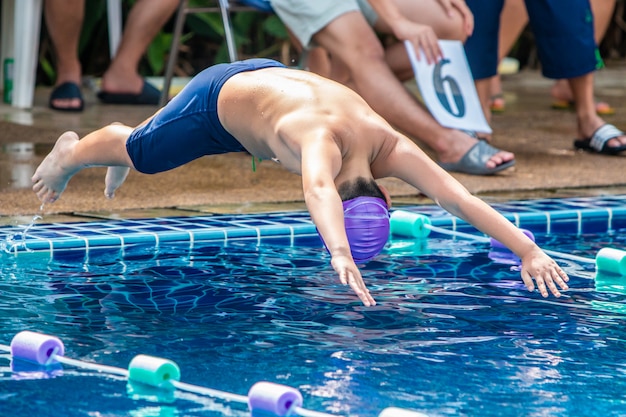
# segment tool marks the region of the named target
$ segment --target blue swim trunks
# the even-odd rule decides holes
[[[222,87],[229,78],[238,73],[273,67],[285,67],[282,63],[268,59],[251,59],[228,64],[220,64],[209,67],[193,78],[180,93],[176,96],[147,123],[135,129],[127,140],[126,149],[135,167],[139,172],[150,174],[161,172],[175,168],[206,155],[245,151],[244,147],[230,134],[225,130],[218,118],[217,109],[218,96]]]

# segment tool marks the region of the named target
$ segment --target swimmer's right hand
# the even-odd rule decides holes
[[[339,276],[341,283],[345,285],[349,285],[365,306],[374,306],[376,303],[366,286],[359,270],[352,258],[340,255],[332,257],[331,264]]]
[[[569,277],[554,260],[537,247],[536,247],[521,258],[522,262],[521,277],[529,291],[534,291],[535,287],[533,283],[534,278],[537,288],[543,297],[548,297],[550,291],[555,297],[560,297],[561,294],[557,286],[564,290],[568,289],[567,281],[569,281]]]

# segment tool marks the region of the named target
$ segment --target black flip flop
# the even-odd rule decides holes
[[[158,105],[161,93],[156,87],[144,81],[140,94],[124,93],[110,93],[103,91],[98,92],[97,96],[103,104],[119,104],[142,105]]]
[[[84,107],[84,100],[80,88],[76,83],[70,82],[65,82],[54,88],[50,96],[49,101],[49,107],[54,110],[70,112],[79,112],[83,111]],[[77,107],[65,107],[54,105],[53,101],[61,99],[65,100],[74,99],[79,99],[81,104]]]
[[[617,155],[626,150],[626,145],[623,145],[614,147],[608,146],[608,140],[619,137],[624,135],[624,132],[623,132],[612,125],[607,123],[602,126],[595,131],[590,138],[579,139],[574,141],[574,146],[575,148],[591,152],[607,155]]]

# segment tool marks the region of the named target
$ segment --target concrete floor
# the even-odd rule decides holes
[[[68,215],[75,220],[79,216],[125,217],[204,212],[240,212],[299,209],[303,208],[300,178],[271,163],[265,162],[257,165],[257,172],[252,172],[250,155],[236,154],[206,157],[169,172],[150,176],[132,172],[114,200],[106,200],[102,195],[104,168],[85,169],[71,180],[65,193],[57,203],[46,205],[40,212],[40,205],[30,189],[30,176],[62,131],[76,130],[80,135],[114,121],[135,125],[150,115],[156,108],[149,106],[116,106],[99,104],[93,92],[86,91],[86,110],[82,113],[66,113],[49,110],[46,105],[50,89],[37,88],[34,109],[18,110],[6,105],[0,105],[0,213],[0,224],[19,223],[38,213],[44,214],[45,221],[54,221]],[[504,87],[507,109],[503,114],[493,115],[494,145],[515,152],[517,159],[516,167],[491,177],[454,174],[471,192],[489,200],[626,193],[626,156],[601,156],[573,150],[572,142],[576,135],[576,124],[573,112],[551,109],[549,91],[551,81],[543,78],[537,71],[524,71],[504,78]],[[604,119],[625,131],[626,125],[626,61],[610,64],[596,75],[596,95],[616,107],[617,113]],[[389,179],[382,181],[391,192],[396,203],[420,203],[429,202],[418,191],[396,180]]]

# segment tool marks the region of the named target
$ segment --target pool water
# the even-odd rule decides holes
[[[383,254],[362,268],[363,275],[378,305],[364,308],[349,288],[340,285],[318,238],[311,233],[294,238],[263,242],[248,238],[218,242],[174,243],[158,246],[139,244],[127,247],[123,252],[108,250],[85,252],[3,254],[0,258],[0,343],[7,344],[18,331],[29,330],[55,335],[64,341],[67,357],[125,368],[133,357],[141,353],[171,359],[181,367],[181,381],[244,395],[256,381],[272,381],[297,388],[303,393],[305,408],[331,414],[356,417],[376,417],[385,407],[401,407],[434,416],[613,416],[626,415],[626,325],[626,277],[596,277],[595,265],[558,260],[571,277],[570,288],[560,299],[527,292],[521,281],[515,261],[491,249],[488,243],[433,234],[424,240],[392,239]],[[171,394],[129,391],[124,379],[68,366],[44,369],[13,361],[4,353],[0,357],[0,415],[125,416],[248,416],[245,406],[182,392]],[[591,258],[603,247],[626,248],[626,228],[592,232],[578,226],[569,232],[535,233],[537,242],[546,249]]]

